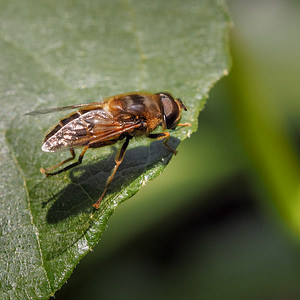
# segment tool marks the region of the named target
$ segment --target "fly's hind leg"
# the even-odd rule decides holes
[[[98,209],[100,204],[110,185],[119,166],[122,162],[131,137],[127,137],[126,140],[122,146],[115,159],[115,163],[116,163],[111,173],[106,182],[106,185],[103,192],[98,200],[93,206],[96,209]]]
[[[42,174],[46,174],[46,175],[51,171],[70,161],[74,159],[76,155],[74,149],[72,148],[70,148],[71,157],[55,165],[48,168],[44,168],[42,167],[41,166],[40,171]]]
[[[163,142],[166,147],[176,155],[177,153],[178,152],[169,145],[167,143],[170,137],[170,133],[169,132],[165,132],[163,133],[153,134],[149,134],[148,137],[152,139],[156,139],[161,140],[159,139],[164,139],[164,141]]]
[[[73,148],[70,148],[70,150],[72,157],[65,160],[56,165],[46,169],[42,168],[40,169],[41,173],[44,173],[47,177],[50,176],[52,176],[61,173],[70,169],[81,164],[85,153],[86,151],[89,147],[89,145],[85,146],[78,159],[78,161],[67,166],[62,169],[55,172],[48,172],[52,170],[53,170],[66,163],[74,159],[76,155]]]

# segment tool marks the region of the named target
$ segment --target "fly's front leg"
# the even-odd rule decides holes
[[[169,145],[167,143],[170,137],[170,133],[169,132],[165,132],[163,133],[153,134],[149,134],[148,137],[152,139],[158,139],[156,140],[164,139],[164,141],[163,142],[166,147],[176,155],[177,153],[178,152]]]
[[[103,192],[98,200],[93,206],[96,209],[98,209],[100,204],[110,185],[119,166],[122,162],[131,137],[127,137],[126,140],[122,146],[115,159],[115,163],[116,163],[111,173],[106,182],[106,185]]]
[[[187,122],[188,123],[180,123],[176,126],[185,127],[191,127],[192,126],[191,123]]]
[[[77,162],[71,164],[62,169],[55,172],[48,172],[74,159],[75,157],[75,153],[72,147],[70,150],[72,157],[63,161],[60,163],[56,165],[46,169],[41,168],[40,171],[46,175],[48,178],[48,176],[52,176],[63,172],[68,170],[76,166],[81,164],[85,153],[86,151],[89,147],[89,145],[87,145],[83,150],[80,155]]]

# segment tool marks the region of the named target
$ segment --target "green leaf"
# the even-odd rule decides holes
[[[180,1],[95,1],[33,1],[1,0],[0,5],[0,100],[1,106],[0,139],[1,145],[0,184],[0,290],[3,298],[47,298],[62,286],[82,257],[88,253],[99,240],[110,216],[119,204],[133,195],[146,183],[158,175],[168,163],[173,155],[159,142],[151,142],[145,138],[137,139],[132,142],[108,192],[98,211],[92,210],[92,205],[98,198],[112,169],[117,145],[87,152],[83,165],[51,178],[44,178],[39,171],[40,166],[50,166],[68,157],[68,153],[43,153],[40,149],[43,134],[64,115],[52,114],[37,116],[24,116],[24,112],[36,109],[96,101],[108,96],[125,92],[145,90],[152,92],[167,91],[182,99],[188,108],[183,114],[182,122],[192,122],[192,127],[172,132],[170,142],[173,147],[197,129],[197,117],[213,84],[224,75],[228,73],[229,63],[227,40],[229,21],[223,1],[194,0]]]

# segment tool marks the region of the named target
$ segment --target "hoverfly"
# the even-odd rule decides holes
[[[178,152],[167,144],[170,134],[167,129],[173,130],[178,126],[191,126],[191,123],[180,124],[181,114],[182,109],[186,111],[187,109],[180,99],[175,99],[171,94],[164,92],[154,94],[141,92],[143,93],[129,93],[117,95],[107,98],[102,102],[89,103],[39,110],[27,113],[27,115],[31,115],[42,114],[64,110],[78,108],[78,110],[60,120],[56,126],[46,135],[41,149],[46,152],[55,152],[62,149],[67,149],[71,152],[71,157],[53,166],[46,168],[41,168],[40,171],[47,176],[52,176],[61,173],[81,164],[85,153],[88,148],[97,148],[114,144],[118,141],[125,139],[125,141],[115,157],[115,165],[110,175],[107,180],[104,190],[97,202],[93,206],[96,210],[108,189],[119,166],[121,164],[130,140],[134,137],[145,135],[152,139],[164,139],[164,145],[175,154]],[[73,160],[76,155],[74,149],[80,147],[84,147],[77,161],[68,165],[54,172],[50,172]],[[162,126],[164,132],[158,133],[150,133],[159,126]]]

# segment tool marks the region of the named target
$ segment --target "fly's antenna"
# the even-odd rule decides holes
[[[177,100],[179,103],[180,104],[180,108],[185,110],[186,112],[187,110],[186,106],[185,106],[180,98],[177,99]]]

